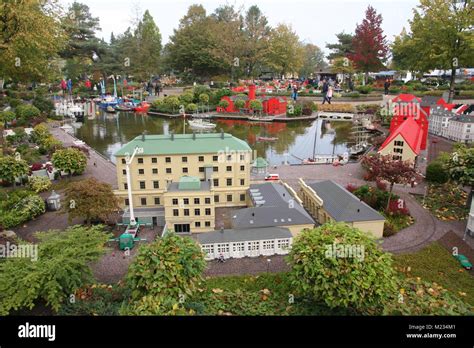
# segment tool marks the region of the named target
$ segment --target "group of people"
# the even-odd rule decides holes
[[[149,81],[147,82],[143,82],[143,84],[142,85],[144,90],[146,91],[151,95],[153,95],[153,91],[155,94],[154,94],[155,96],[156,94],[157,98],[162,90],[162,87],[160,83],[158,82],[157,81],[152,83],[153,82]]]

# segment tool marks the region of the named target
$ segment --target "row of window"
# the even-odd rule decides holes
[[[159,189],[159,181],[152,181],[152,188],[155,189]],[[142,189],[146,189],[146,182],[144,181],[139,181],[139,188]],[[226,185],[228,186],[232,186],[233,182],[232,178],[227,178],[226,181]],[[213,179],[213,186],[218,188],[219,184],[219,179]],[[245,186],[245,179],[240,179],[240,184],[241,186]],[[123,185],[125,190],[128,190],[128,185],[129,184],[125,183]],[[200,203],[195,203],[198,204]]]
[[[142,197],[141,199],[140,197],[140,202],[141,206],[147,206],[148,202],[146,197]],[[158,197],[153,197],[154,206],[155,205],[160,205],[160,198]],[[228,194],[227,196],[226,194],[226,201],[229,202],[233,202],[233,196],[232,194]],[[243,202],[247,199],[245,194],[240,194],[240,201]],[[215,195],[214,198],[214,202],[216,203],[220,203],[220,199],[219,195]],[[129,200],[127,197],[124,202],[126,206],[129,206]],[[210,198],[205,198],[205,202],[206,204],[210,204]],[[173,198],[173,204],[176,205],[179,203],[175,204],[175,200]],[[186,204],[190,203],[189,202],[189,199],[184,198],[186,199],[183,200],[188,200],[188,203],[184,203]],[[194,203],[197,204],[201,204],[199,203]]]
[[[174,224],[174,231],[177,233],[189,233],[190,231],[190,224]],[[195,228],[200,228],[202,227],[202,223],[199,221],[195,221],[194,224]],[[204,224],[205,227],[211,227],[211,222],[209,221],[205,221]]]
[[[233,252],[258,251],[260,247],[264,250],[271,250],[275,249],[276,244],[278,249],[289,249],[289,239],[280,239],[278,240],[254,241],[244,242],[224,243],[210,244],[206,244],[202,245],[202,249],[205,253],[209,254],[218,253],[227,253],[231,250]]]
[[[183,167],[182,169],[182,173],[186,174],[190,172],[188,167]],[[145,173],[145,169],[141,168],[137,170],[139,175],[144,175]],[[158,168],[152,168],[152,174],[157,176],[158,172]],[[166,174],[172,174],[172,168],[166,168],[165,170]],[[226,166],[226,171],[228,172],[232,172],[232,166]],[[199,167],[199,171],[200,173],[204,173],[205,169],[204,167]],[[245,166],[241,164],[240,169],[241,171],[245,171]],[[213,168],[213,172],[218,172],[218,168],[219,167],[215,166]],[[126,175],[126,171],[124,168],[122,171],[123,175]]]
[[[179,198],[173,198],[172,201],[173,205],[178,205],[179,200],[177,199]],[[189,205],[189,198],[183,198],[183,204],[185,205]],[[199,205],[201,201],[200,198],[194,198],[194,204]],[[204,200],[205,204],[211,204],[211,198],[207,197]]]
[[[201,209],[197,208],[195,209],[194,210],[194,216],[201,216]],[[178,217],[180,216],[179,211],[179,209],[173,209],[173,215],[174,217]],[[190,216],[190,209],[183,209],[183,216]],[[210,216],[211,214],[211,209],[209,208],[205,208],[205,214],[206,216]]]
[[[188,163],[188,157],[186,156],[182,156],[181,158],[181,162],[184,163]],[[137,158],[137,163],[140,164],[144,164],[144,158],[140,157]],[[152,157],[151,159],[151,163],[154,164],[158,163],[158,158],[156,157]],[[218,162],[219,158],[219,156],[218,155],[214,155],[213,154],[212,159],[214,162]],[[165,163],[171,163],[173,158],[169,157],[165,157]],[[198,156],[198,161],[200,162],[204,162],[205,160],[204,156]],[[241,162],[245,160],[245,154],[240,154],[239,158],[240,158]],[[230,154],[226,156],[227,161],[232,161],[232,155]],[[126,164],[126,160],[124,157],[122,160],[122,164]]]

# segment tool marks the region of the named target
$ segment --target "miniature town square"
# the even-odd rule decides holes
[[[10,1],[1,6],[0,69],[0,315],[472,315],[474,307],[474,205],[471,194],[474,183],[474,15],[471,1],[412,1],[404,4],[405,18],[395,25],[381,1],[363,7],[360,2],[348,4],[357,16],[347,31],[327,27],[329,42],[312,41],[299,33],[302,23],[279,23],[267,5],[191,4],[179,12],[179,20],[167,29],[157,8],[136,10],[136,17],[119,32],[90,1],[68,3],[49,1]]]

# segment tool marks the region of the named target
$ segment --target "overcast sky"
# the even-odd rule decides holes
[[[179,20],[186,13],[189,6],[194,3],[201,3],[206,9],[208,13],[212,13],[219,5],[228,3],[238,7],[242,6],[246,9],[254,4],[258,5],[272,26],[282,23],[290,24],[304,42],[315,44],[327,52],[325,45],[336,41],[335,34],[343,31],[353,33],[356,25],[362,21],[366,8],[370,4],[384,17],[382,26],[389,41],[393,41],[394,35],[398,35],[404,27],[409,27],[408,22],[413,16],[413,8],[417,6],[418,1],[412,0],[374,0],[370,1],[360,0],[229,0],[205,0],[200,2],[189,0],[77,0],[88,5],[93,16],[99,17],[102,30],[97,36],[109,41],[111,32],[118,34],[124,32],[131,23],[137,8],[143,13],[148,8],[160,30],[164,44],[168,42],[169,36],[173,34],[173,29],[177,28]],[[68,0],[59,0],[65,8],[74,1]]]

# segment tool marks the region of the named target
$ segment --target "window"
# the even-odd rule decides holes
[[[231,178],[227,178],[226,180],[227,186],[232,186],[232,179]]]
[[[194,215],[196,216],[200,216],[200,209],[194,209]]]
[[[206,221],[205,224],[206,227],[210,227],[211,225],[210,221]]]
[[[240,168],[241,171],[245,171],[245,166],[243,165],[241,165]]]
[[[404,142],[402,141],[395,141],[394,144],[394,146],[398,146],[403,147],[404,146]]]
[[[259,243],[261,242],[257,241],[251,241],[253,242],[248,242],[248,251],[254,251],[259,250]]]
[[[143,164],[143,158],[137,158],[138,164]]]
[[[124,183],[124,189],[127,190],[128,190],[128,184],[126,183]]]
[[[225,253],[229,252],[230,248],[229,243],[221,243],[217,244],[217,252],[220,253]]]
[[[232,170],[232,166],[226,166],[226,170],[227,172],[231,172]]]
[[[263,241],[262,249],[263,248],[265,250],[270,250],[274,249],[274,241],[272,240],[268,241]]]
[[[129,206],[129,199],[127,199],[129,198],[125,199],[125,205],[128,206]]]
[[[217,203],[219,202],[219,195],[215,195],[214,198],[214,202]]]
[[[213,166],[213,171],[216,172],[218,172],[218,168],[216,165],[214,168]]]
[[[213,161],[216,162],[218,161],[218,156],[214,155],[216,156],[213,156]]]
[[[200,199],[198,198],[194,198],[194,204],[199,205],[200,203]]]
[[[245,155],[244,154],[240,154],[240,160],[243,161],[245,160]]]
[[[147,199],[145,198],[141,198],[141,204],[142,206],[146,206],[147,204]]]
[[[183,173],[188,173],[188,168],[187,167],[183,167],[182,170]]]
[[[166,157],[165,160],[166,163],[171,163],[171,157]]]
[[[156,164],[157,162],[157,158],[156,157],[152,157],[151,161],[153,161],[151,162]]]
[[[124,168],[122,171],[123,175],[126,175],[126,170]]]
[[[183,201],[184,205],[189,205],[189,198],[184,198]]]
[[[187,163],[188,159],[187,157],[182,157],[182,161],[183,163]]]
[[[401,160],[402,158],[403,157],[396,155],[398,156],[393,156],[393,160]]]
[[[166,172],[167,174],[171,174],[172,172],[171,168],[166,168]]]
[[[177,217],[178,215],[179,217],[179,210],[177,209],[173,209],[173,216]]]
[[[240,201],[242,201],[242,202],[246,200],[246,195],[244,194],[240,194]]]
[[[144,169],[139,169],[138,172],[139,175],[144,175]]]
[[[140,189],[145,189],[146,187],[145,181],[141,181],[139,182],[140,186]]]
[[[158,174],[158,169],[157,168],[153,168],[152,170],[152,174]]]
[[[233,252],[243,252],[245,249],[245,243],[243,242],[236,242],[238,243],[233,243]]]
[[[212,256],[210,255],[214,253],[214,245],[212,244],[205,244],[207,245],[202,245],[202,248],[203,252],[207,254],[207,256]]]
[[[184,216],[189,216],[190,214],[189,209],[184,209]]]
[[[240,184],[241,186],[245,186],[245,179],[240,179]]]
[[[160,188],[159,187],[159,181],[153,181],[153,187],[156,189]]]
[[[160,198],[159,197],[155,197],[154,200],[155,205],[160,205]]]
[[[199,172],[202,173],[204,172],[204,167],[199,167]]]
[[[209,198],[205,198],[205,204],[210,204],[211,203],[211,199]]]
[[[199,156],[198,158],[199,162],[204,162],[204,156]]]
[[[205,215],[211,215],[211,209],[210,208],[206,208],[205,211]]]
[[[190,231],[190,224],[174,224],[174,231],[177,233],[189,233]]]
[[[227,155],[227,161],[232,161],[232,155]]]
[[[178,199],[177,198],[173,198],[172,200],[172,204],[174,205],[178,205]]]
[[[403,154],[401,153],[403,153],[403,149],[401,148],[394,148],[394,152],[397,153]]]
[[[122,164],[126,164],[126,160],[123,158],[122,157],[121,162]]]
[[[277,247],[280,249],[288,249],[289,247],[289,240],[287,239],[281,239],[277,241]]]
[[[195,226],[196,228],[200,228],[201,226],[201,222],[197,221],[196,223],[195,221]]]
[[[213,186],[218,187],[219,185],[219,179],[213,179]]]
[[[227,202],[232,202],[233,198],[231,194],[227,195]]]

